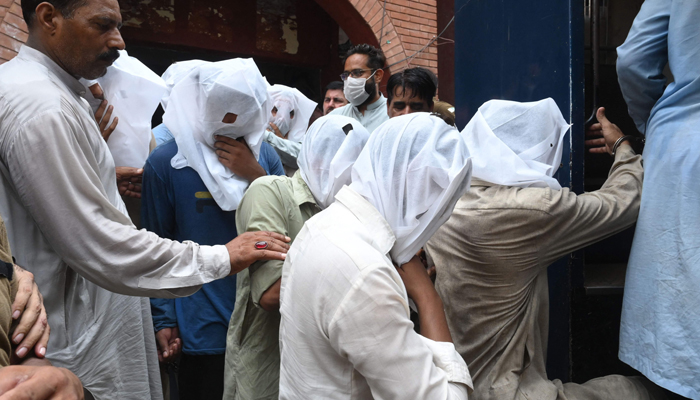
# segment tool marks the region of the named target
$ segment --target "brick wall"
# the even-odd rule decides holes
[[[438,65],[437,48],[435,43],[425,48],[423,52],[416,56],[416,52],[420,50],[437,35],[437,17],[436,0],[387,0],[384,18],[384,33],[380,32],[382,25],[383,8],[384,2],[380,0],[349,0],[371,28],[378,40],[387,57],[388,65],[395,64],[389,71],[396,72],[410,66],[420,66],[432,69],[436,74]],[[23,20],[20,5],[20,0],[0,0],[0,64],[14,57],[17,53],[21,44],[27,40],[27,27]],[[345,0],[334,0],[330,3],[344,1]]]
[[[28,37],[26,24],[24,22],[20,5],[20,0],[0,0],[0,65],[14,57],[17,53],[22,43],[26,42]]]

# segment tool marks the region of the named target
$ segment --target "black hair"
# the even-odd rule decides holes
[[[46,2],[52,5],[57,10],[58,10],[65,19],[70,19],[77,9],[87,4],[89,0],[22,0],[21,5],[24,20],[28,28],[32,27],[35,18],[37,6],[42,2]]]
[[[330,90],[343,90],[344,86],[343,82],[341,81],[332,81],[326,86],[324,94],[325,96],[325,92],[329,91]]]
[[[371,69],[375,70],[382,69],[385,65],[386,59],[382,51],[375,47],[368,44],[359,44],[350,48],[343,59],[342,62],[343,68],[346,61],[351,55],[356,54],[363,54],[368,56],[367,66]]]
[[[387,84],[388,103],[391,104],[393,98],[397,87],[401,87],[404,94],[407,89],[411,92],[412,96],[416,96],[421,99],[426,101],[429,106],[433,106],[433,99],[436,93],[435,75],[430,70],[420,67],[417,67],[404,70],[391,76]]]

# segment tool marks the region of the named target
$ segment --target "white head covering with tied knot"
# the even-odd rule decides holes
[[[374,205],[392,228],[396,241],[390,253],[392,259],[398,266],[408,262],[450,216],[457,201],[469,188],[471,173],[471,163],[469,151],[458,131],[448,125],[441,118],[425,113],[414,113],[389,119],[375,130],[353,166],[351,188]]]
[[[287,135],[287,139],[296,142],[301,142],[308,127],[310,118],[317,104],[302,94],[298,89],[278,84],[269,87],[268,91],[273,101],[273,105],[277,110],[275,117],[270,115],[269,122],[274,123],[283,135]],[[294,118],[291,118],[290,111],[294,111]]]
[[[351,180],[351,170],[357,158],[370,136],[369,132],[355,119],[337,115],[329,115],[320,118],[313,123],[309,129],[303,142],[298,160],[299,170],[302,178],[309,188],[319,206],[323,209],[327,208],[334,200],[335,196],[344,185],[349,185]]]
[[[249,183],[244,179],[235,175],[219,161],[214,146],[216,134],[234,139],[243,138],[257,160],[261,148],[263,131],[272,107],[267,91],[267,84],[252,59],[232,59],[218,62],[205,62],[191,70],[188,75],[174,85],[163,119],[168,129],[172,132],[178,147],[178,152],[171,161],[172,168],[180,169],[188,166],[196,170],[216,202],[222,210],[229,211],[236,209]],[[229,112],[237,116],[235,123],[223,123],[223,119]]]
[[[565,120],[553,99],[548,98],[540,101],[525,103],[501,100],[492,100],[482,105],[476,114],[464,129],[462,133],[472,155],[474,177],[497,185],[524,187],[548,187],[554,190],[561,190],[561,184],[552,177],[560,166],[563,148],[563,139],[570,126]]]

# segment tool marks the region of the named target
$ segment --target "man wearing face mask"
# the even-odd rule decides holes
[[[251,59],[233,59],[214,63],[205,62],[195,67],[172,88],[163,120],[175,140],[161,145],[149,156],[144,171],[142,199],[142,223],[145,228],[163,237],[179,241],[190,240],[203,245],[213,245],[225,243],[236,237],[235,211],[248,185],[258,177],[270,174],[284,175],[279,158],[270,145],[262,141],[262,134],[271,106],[265,82]],[[180,399],[214,399],[223,396],[224,357],[227,327],[235,302],[236,276],[205,284],[198,293],[179,299],[151,299],[152,311],[160,361],[170,361],[176,357],[180,343],[182,347],[178,378]]]
[[[353,47],[348,51],[343,62],[344,68],[341,78],[344,83],[343,93],[350,104],[333,110],[330,114],[347,116],[357,120],[371,133],[380,125],[389,119],[387,112],[386,99],[379,90],[379,85],[384,76],[385,57],[381,50],[367,44],[361,44]]]
[[[309,120],[317,104],[306,97],[299,90],[282,85],[276,84],[267,88],[273,103],[273,108],[263,137],[266,142],[273,146],[282,161],[286,174],[291,177],[298,168],[297,160],[301,147],[301,142],[309,125]]]

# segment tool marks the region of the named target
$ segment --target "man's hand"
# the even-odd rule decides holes
[[[109,105],[106,100],[102,100],[101,104],[95,112],[95,118],[98,124],[101,134],[106,142],[115,129],[118,123],[118,117],[115,116],[110,125],[110,121],[113,110],[113,106]]]
[[[73,400],[84,400],[84,394],[82,385],[78,377],[67,369],[50,366],[9,366],[0,369],[0,400],[39,400],[50,399]]]
[[[172,328],[165,328],[156,332],[156,342],[158,350],[158,357],[160,362],[163,363],[173,362],[179,354],[182,347],[182,342],[179,336],[179,330],[176,326]]]
[[[266,231],[261,231],[257,232],[246,232],[241,234],[225,245],[229,252],[231,267],[230,275],[235,274],[250,266],[253,263],[259,260],[284,260],[289,246],[290,238],[280,234]],[[267,247],[263,249],[256,248],[256,242],[267,242]]]
[[[220,162],[229,169],[236,175],[246,180],[251,183],[256,179],[267,174],[255,158],[252,152],[245,141],[240,141],[224,136],[216,136],[215,149],[217,155]]]
[[[143,168],[123,167],[116,167],[116,176],[118,188],[120,195],[136,198],[141,198],[141,187],[143,172]]]
[[[14,267],[14,279],[17,280],[18,288],[16,296],[12,306],[12,317],[14,321],[21,317],[19,323],[11,334],[12,341],[17,347],[15,354],[20,359],[28,355],[31,349],[34,348],[34,354],[41,359],[45,356],[49,338],[50,330],[48,325],[47,314],[43,302],[43,298],[34,279],[33,274],[16,265]]]
[[[269,123],[269,125],[275,135],[283,139],[286,139],[285,135],[283,135],[277,126],[273,123]]]
[[[612,150],[615,143],[618,139],[624,136],[621,130],[607,119],[605,113],[605,108],[602,107],[598,109],[596,117],[599,123],[593,124],[586,133],[586,136],[593,137],[597,137],[604,136],[601,138],[586,140],[585,143],[591,153],[607,153],[612,154]]]

